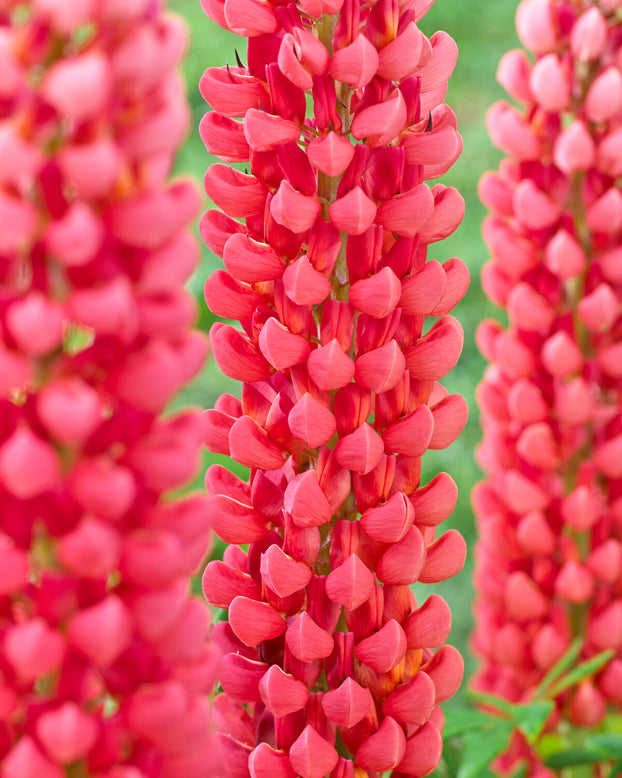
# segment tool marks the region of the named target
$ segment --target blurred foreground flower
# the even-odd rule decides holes
[[[463,659],[446,641],[451,617],[445,600],[434,594],[418,607],[409,585],[442,581],[462,569],[465,543],[454,529],[435,538],[436,526],[450,514],[456,502],[456,485],[446,472],[420,485],[421,455],[450,445],[467,422],[466,402],[437,383],[459,359],[464,335],[449,313],[468,286],[468,271],[460,260],[426,261],[428,246],[452,233],[463,217],[464,202],[455,189],[423,183],[446,172],[462,150],[454,115],[442,101],[458,54],[454,42],[442,31],[427,39],[416,25],[433,2],[303,0],[286,5],[244,0],[203,0],[207,13],[222,26],[248,37],[248,65],[207,69],[200,85],[204,97],[215,109],[203,118],[201,133],[207,149],[229,163],[250,163],[250,173],[215,163],[205,178],[206,192],[223,211],[207,211],[200,226],[206,243],[225,263],[206,281],[205,298],[214,314],[239,321],[243,329],[217,322],[210,333],[214,357],[225,374],[243,383],[241,399],[224,394],[206,415],[208,448],[227,455],[252,470],[248,484],[216,464],[205,475],[214,530],[229,545],[222,560],[209,563],[202,582],[208,602],[229,612],[212,630],[211,641],[222,649],[221,692],[213,702],[213,720],[223,760],[218,776],[230,778],[375,776],[389,770],[393,776],[423,776],[434,770],[441,756],[443,717],[439,704],[455,693],[462,679]],[[426,329],[426,316],[441,317]]]
[[[491,364],[479,389],[485,437],[478,457],[488,477],[473,493],[479,526],[475,647],[483,662],[476,686],[515,701],[529,699],[538,683],[578,636],[584,638],[584,659],[610,648],[619,653],[603,670],[558,699],[558,716],[576,725],[594,727],[602,721],[609,704],[622,705],[622,376],[620,297],[622,293],[622,193],[618,182],[622,171],[622,29],[619,0],[567,3],[554,0],[523,0],[517,12],[517,30],[533,61],[521,49],[507,53],[501,62],[497,76],[512,98],[526,107],[520,110],[505,102],[494,105],[487,116],[492,142],[508,154],[497,173],[486,173],[480,184],[481,199],[491,211],[483,230],[493,258],[483,271],[483,286],[490,299],[508,311],[508,329],[488,320],[478,330],[479,346]]]
[[[206,354],[206,339],[191,329],[196,307],[183,285],[197,262],[198,250],[186,227],[199,208],[199,194],[189,181],[167,182],[174,155],[187,130],[189,117],[182,84],[175,70],[185,44],[185,30],[153,0],[0,0],[0,773],[3,778],[60,778],[65,775],[113,778],[156,778],[209,775],[207,732],[210,714],[205,698],[213,683],[213,660],[205,645],[209,618],[203,603],[188,596],[188,580],[204,556],[210,538],[203,496],[165,502],[163,494],[187,482],[196,469],[204,425],[193,411],[164,418],[159,414],[183,384],[196,374]]]

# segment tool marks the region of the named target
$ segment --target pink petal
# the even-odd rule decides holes
[[[355,364],[344,352],[335,338],[326,344],[311,352],[307,364],[309,374],[314,382],[320,389],[329,391],[344,386],[351,381],[355,372]]]
[[[307,153],[309,160],[314,167],[329,176],[334,177],[343,173],[350,163],[354,155],[354,147],[349,140],[331,130],[327,135],[314,139],[307,147]]]
[[[402,727],[390,716],[386,716],[375,733],[366,738],[356,752],[356,764],[363,769],[381,772],[394,769],[403,759],[406,745],[406,741]]]

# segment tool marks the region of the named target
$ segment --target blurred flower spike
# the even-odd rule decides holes
[[[449,446],[467,423],[467,404],[437,383],[455,366],[462,350],[463,329],[449,313],[465,293],[470,275],[460,259],[427,260],[428,246],[453,233],[464,215],[464,202],[455,188],[425,183],[446,173],[462,149],[454,114],[442,101],[458,54],[454,41],[442,31],[428,39],[417,26],[432,1],[300,0],[299,4],[235,0],[202,0],[207,14],[222,26],[247,38],[246,64],[207,69],[200,84],[203,96],[213,108],[200,123],[205,146],[226,164],[212,164],[205,178],[206,192],[220,210],[207,211],[200,225],[204,241],[225,263],[206,281],[205,296],[212,313],[241,324],[215,323],[210,334],[213,354],[223,373],[242,383],[241,399],[225,393],[207,413],[207,447],[251,469],[248,483],[216,464],[206,472],[212,526],[227,546],[223,560],[208,564],[202,582],[207,601],[228,613],[211,631],[211,642],[221,650],[220,692],[213,701],[212,718],[221,761],[218,778],[360,778],[388,773],[395,777],[427,775],[436,768],[442,753],[443,714],[439,705],[455,693],[463,675],[463,659],[446,641],[451,621],[448,605],[436,594],[418,605],[409,586],[443,581],[461,570],[467,549],[458,531],[435,532],[456,506],[456,484],[446,472],[420,484],[422,454]]]
[[[484,224],[484,236],[492,254],[482,277],[487,297],[508,312],[508,328],[487,320],[477,330],[480,349],[490,364],[478,391],[485,433],[478,457],[488,477],[473,492],[479,527],[475,647],[482,660],[476,686],[514,701],[528,701],[537,685],[577,637],[583,639],[583,659],[612,648],[618,654],[605,667],[559,698],[556,720],[593,728],[602,722],[609,706],[622,706],[622,387],[621,300],[622,288],[622,29],[619,0],[568,3],[555,0],[522,0],[516,16],[518,35],[529,53],[519,49],[504,55],[497,74],[500,82],[520,108],[503,101],[489,109],[488,126],[493,143],[507,154],[496,173],[487,173],[480,182],[480,197],[490,212]]]
[[[200,208],[200,194],[191,182],[168,180],[173,158],[189,127],[189,113],[177,67],[185,45],[186,29],[155,0],[0,0],[0,773],[3,778],[61,778],[66,775],[106,778],[196,778],[209,774],[209,708],[205,699],[215,680],[216,653],[204,643],[209,628],[207,607],[188,593],[189,578],[204,558],[211,534],[202,494],[177,501],[162,496],[188,482],[197,467],[204,432],[201,414],[191,410],[166,417],[160,414],[178,390],[199,370],[207,351],[207,340],[192,328],[196,305],[184,286],[198,259],[198,248],[187,227]]]

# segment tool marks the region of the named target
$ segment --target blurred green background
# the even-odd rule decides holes
[[[471,606],[473,595],[471,580],[475,534],[469,494],[480,473],[474,462],[474,451],[480,436],[474,390],[482,375],[485,364],[475,348],[474,335],[477,324],[483,317],[501,314],[484,298],[479,281],[479,271],[487,255],[479,232],[484,211],[476,195],[477,182],[484,171],[497,166],[500,155],[491,145],[486,133],[484,119],[486,111],[493,101],[505,96],[495,79],[497,63],[504,52],[518,45],[513,23],[516,4],[510,1],[484,0],[438,0],[418,26],[429,36],[437,30],[446,30],[459,44],[460,58],[450,83],[446,101],[457,114],[459,130],[464,138],[464,150],[460,159],[443,179],[444,183],[457,187],[466,200],[467,208],[463,224],[448,240],[432,246],[429,256],[442,262],[453,256],[461,257],[470,268],[472,279],[469,293],[454,312],[465,329],[465,347],[459,363],[443,382],[449,391],[462,393],[470,405],[470,421],[459,439],[449,450],[426,453],[421,483],[427,483],[440,469],[449,472],[459,485],[459,502],[452,516],[440,529],[456,527],[463,533],[470,548],[466,567],[459,576],[433,588],[452,606],[454,625],[450,639],[467,657],[467,677],[474,668],[473,659],[467,656],[467,642],[472,623]],[[221,29],[205,16],[198,0],[170,0],[170,8],[186,18],[193,38],[184,69],[194,116],[193,131],[178,160],[178,171],[188,173],[201,180],[207,167],[215,160],[206,151],[198,135],[198,124],[206,108],[198,90],[198,79],[207,67],[235,63],[235,47],[245,57],[245,40]],[[197,381],[183,393],[176,405],[193,404],[205,408],[212,407],[218,395],[225,391],[239,394],[239,386],[222,375],[212,360]],[[191,282],[201,310],[201,325],[206,331],[213,320],[203,301],[202,289],[206,276],[222,265],[222,261],[204,248],[203,264]],[[419,593],[424,600],[431,592],[432,587],[422,585]],[[208,455],[205,462],[221,461],[225,464],[225,458]]]

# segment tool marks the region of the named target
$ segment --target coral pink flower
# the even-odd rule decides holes
[[[484,175],[479,195],[491,212],[483,228],[492,255],[483,277],[485,291],[494,302],[508,311],[508,329],[484,322],[478,334],[481,350],[492,364],[478,390],[485,434],[478,458],[488,477],[476,487],[473,498],[479,525],[475,646],[482,662],[476,685],[515,701],[525,701],[574,638],[581,638],[586,659],[607,648],[622,652],[620,570],[622,535],[620,491],[620,299],[622,294],[620,264],[621,217],[619,136],[622,120],[620,25],[613,6],[583,3],[569,4],[555,0],[522,0],[517,13],[517,33],[533,57],[515,51],[503,58],[498,79],[524,107],[521,111],[502,104],[492,108],[488,118],[492,141],[508,155],[497,172]],[[612,682],[617,660],[559,700],[559,716],[579,726],[595,726],[606,713],[607,705],[621,702]]]
[[[456,530],[435,534],[456,505],[456,485],[446,472],[421,484],[421,458],[426,450],[449,447],[468,418],[465,402],[438,383],[457,362],[462,347],[463,329],[449,314],[468,286],[468,272],[461,260],[427,260],[427,247],[452,233],[462,219],[465,204],[455,189],[426,183],[447,171],[462,149],[454,115],[442,101],[457,53],[454,42],[442,32],[427,40],[416,24],[432,2],[414,4],[304,1],[297,6],[232,0],[205,0],[203,7],[221,25],[248,37],[248,66],[205,71],[200,90],[214,109],[202,122],[204,142],[224,162],[248,162],[245,173],[217,163],[206,172],[206,192],[222,211],[208,211],[200,224],[204,241],[225,263],[205,284],[205,298],[213,312],[241,324],[215,323],[210,334],[214,357],[225,374],[242,383],[241,400],[225,394],[205,415],[207,447],[251,468],[248,483],[216,464],[205,474],[214,531],[229,545],[222,560],[209,563],[202,579],[207,601],[229,613],[211,632],[211,641],[224,653],[212,715],[222,763],[214,776],[265,778],[270,775],[344,778],[390,771],[396,776],[428,775],[440,761],[442,716],[438,705],[457,691],[464,670],[460,654],[446,644],[451,621],[447,604],[435,594],[419,606],[408,587],[415,582],[435,583],[458,573],[465,559],[464,541]]]
[[[166,404],[198,370],[206,354],[206,340],[192,329],[194,302],[184,287],[199,254],[187,226],[199,207],[199,194],[190,182],[167,180],[175,152],[188,128],[188,111],[176,68],[184,47],[185,30],[158,2],[103,0],[8,0],[0,4],[0,578],[0,773],[7,778],[60,778],[66,774],[133,778],[211,775],[213,760],[206,695],[215,683],[219,649],[205,647],[210,618],[204,604],[189,595],[189,581],[209,547],[210,528],[203,495],[175,501],[163,495],[185,484],[194,473],[205,432],[202,417],[195,410],[162,417]]]

